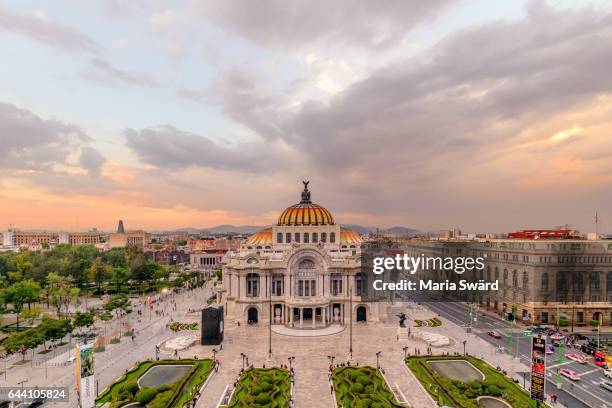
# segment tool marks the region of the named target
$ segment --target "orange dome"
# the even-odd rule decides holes
[[[250,244],[263,246],[264,245],[272,245],[272,228],[266,228],[257,232],[250,236],[247,242]]]
[[[282,212],[278,219],[277,225],[281,226],[310,225],[333,225],[334,221],[332,215],[326,208],[313,203],[300,203],[289,207]]]
[[[277,225],[282,226],[289,226],[322,225],[334,225],[334,221],[330,212],[325,208],[312,202],[310,198],[311,194],[308,188],[308,181],[304,181],[304,189],[302,193],[302,198],[301,202],[289,207],[282,212],[278,219]]]

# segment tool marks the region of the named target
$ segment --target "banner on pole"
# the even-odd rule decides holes
[[[531,384],[530,391],[531,399],[541,402],[545,401],[545,387],[546,361],[545,357],[546,343],[544,339],[535,336],[532,340],[531,365]]]

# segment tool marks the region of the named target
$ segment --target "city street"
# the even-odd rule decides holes
[[[604,379],[603,369],[594,365],[590,356],[587,365],[565,359],[562,363],[558,363],[558,356],[556,350],[554,354],[547,355],[547,394],[558,394],[558,401],[567,407],[578,408],[607,407],[611,406],[612,393],[600,387],[599,383]],[[504,347],[505,352],[508,353],[509,343],[510,322],[494,316],[479,312],[472,331],[476,335],[496,347]],[[460,325],[465,325],[467,311],[467,305],[462,303],[452,303],[430,302],[425,305],[434,312]],[[515,357],[517,352],[521,362],[528,366],[530,364],[531,338],[522,336],[522,325],[514,329],[512,350]],[[559,367],[569,368],[580,373],[582,379],[574,382],[560,375],[561,390],[557,388],[557,371]],[[486,333],[492,330],[496,331],[502,335],[501,339],[495,339]],[[578,349],[569,349],[571,353],[579,353]],[[529,372],[526,372],[526,382],[529,382]]]
[[[104,352],[95,353],[95,375],[99,392],[109,385],[124,372],[129,369],[138,361],[155,357],[155,346],[168,339],[178,335],[166,328],[171,319],[178,321],[198,321],[200,313],[189,313],[189,309],[201,309],[212,292],[210,285],[183,293],[163,295],[163,299],[155,302],[151,314],[141,301],[136,301],[132,312],[121,319],[122,323],[128,321],[136,334],[133,342],[130,337],[121,337],[121,342],[117,344],[107,344]],[[1,386],[16,386],[22,381],[26,381],[23,385],[27,387],[39,386],[68,387],[69,393],[69,403],[58,403],[50,405],[77,407],[75,387],[74,361],[68,362],[69,357],[74,355],[75,337],[71,346],[67,345],[57,348],[54,353],[42,355],[34,353],[34,364],[28,361],[33,353],[28,353],[25,363],[21,363],[22,356],[14,355],[5,362],[8,370],[6,377],[4,373],[0,378]],[[102,334],[118,327],[117,318],[108,323],[97,321],[92,329]],[[143,311],[141,317],[137,313],[138,309]],[[174,311],[173,302],[177,303]],[[159,315],[154,312],[160,310]],[[192,352],[189,356],[194,357]]]

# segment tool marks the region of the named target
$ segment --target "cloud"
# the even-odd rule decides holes
[[[105,157],[97,150],[91,147],[85,146],[87,147],[82,147],[79,159],[79,163],[81,167],[87,170],[88,175],[93,176],[99,176],[103,165],[106,161]]]
[[[349,45],[370,48],[384,48],[401,40],[407,32],[427,20],[431,19],[455,1],[448,0],[437,0],[414,2],[400,0],[359,2],[343,0],[333,2],[300,0],[294,1],[289,5],[283,0],[272,0],[236,3],[218,0],[195,3],[194,8],[203,15],[209,18],[223,30],[264,46],[270,46],[288,49],[318,42],[332,42],[338,45]]]
[[[95,41],[88,36],[70,27],[60,24],[27,15],[18,13],[13,13],[1,7],[0,8],[0,30],[10,32],[24,36],[34,41],[47,45],[73,51],[99,52],[101,48]]]
[[[222,145],[207,137],[188,132],[166,125],[136,130],[127,128],[124,133],[129,147],[145,162],[159,167],[175,169],[193,166],[209,167],[219,170],[265,172],[281,169],[287,165],[287,157],[279,153],[279,148],[273,145],[267,145],[257,142],[244,142],[237,145]]]
[[[109,83],[115,85],[127,85],[143,87],[156,87],[160,85],[152,76],[147,73],[141,73],[125,71],[115,67],[109,62],[101,58],[93,58],[83,73],[84,79],[92,80],[104,83]]]

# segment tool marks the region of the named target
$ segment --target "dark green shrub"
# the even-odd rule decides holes
[[[140,388],[138,387],[138,383],[135,382],[137,381],[129,381],[131,382],[127,382],[121,386],[120,391],[126,391],[131,394],[133,395],[137,393]]]
[[[155,397],[157,393],[157,391],[153,388],[152,388],[147,387],[140,390],[136,393],[135,399],[142,404],[146,404],[152,401]]]
[[[255,400],[258,404],[263,405],[269,405],[272,400],[271,396],[267,393],[261,393],[255,397]]]
[[[488,391],[489,395],[496,396],[501,396],[502,394],[501,390],[495,385],[491,385],[488,387]]]
[[[367,376],[363,375],[357,377],[356,382],[357,382],[365,386],[371,383],[371,381]]]
[[[251,394],[253,395],[257,395],[263,392],[263,390],[261,386],[253,386]]]
[[[172,390],[168,390],[161,393],[158,393],[153,400],[149,403],[148,408],[166,408],[172,397],[173,392]]]
[[[267,382],[261,382],[259,385],[261,388],[263,392],[268,392],[273,388],[272,384],[271,384]]]
[[[360,383],[355,383],[351,386],[351,390],[356,393],[360,393],[364,390],[364,386]]]

